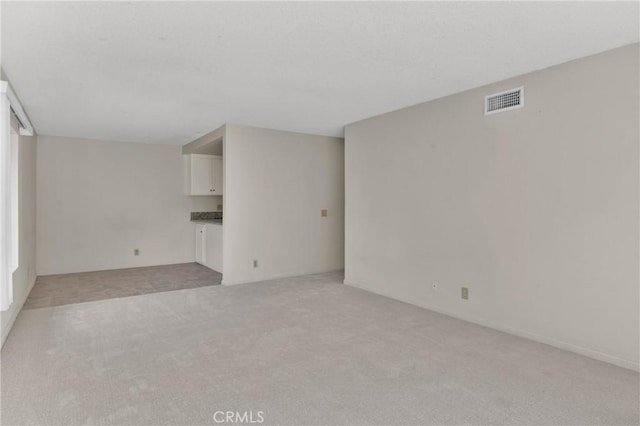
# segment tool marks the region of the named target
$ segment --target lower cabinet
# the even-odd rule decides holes
[[[206,245],[205,266],[222,273],[222,232],[223,228],[222,225],[216,224],[206,224]]]
[[[206,259],[206,225],[202,224],[196,224],[195,227],[195,239],[196,243],[195,254],[196,262],[205,265]]]
[[[196,262],[214,270],[222,273],[222,225],[218,224],[195,224],[195,236],[196,246],[195,250],[196,256]]]

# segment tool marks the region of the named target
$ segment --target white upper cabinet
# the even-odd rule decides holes
[[[214,195],[222,195],[223,191],[223,162],[222,157],[218,156],[214,156],[212,160],[213,168],[212,172],[213,180],[212,178],[213,186],[213,190]]]
[[[189,188],[188,195],[223,195],[223,176],[222,171],[223,165],[221,156],[206,155],[200,154],[189,154]]]

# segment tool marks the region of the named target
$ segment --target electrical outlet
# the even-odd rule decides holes
[[[253,267],[256,268],[258,267],[258,260],[256,259],[257,260],[253,260]]]
[[[321,217],[327,217],[328,215],[328,210],[324,209],[322,209],[321,212]]]
[[[137,249],[134,249],[134,256],[138,256],[139,254],[139,249],[135,248]]]
[[[461,290],[461,298],[465,300],[468,300],[469,298],[469,293],[468,288],[464,287],[462,287]]]
[[[439,286],[439,283],[436,281],[435,280],[432,284],[432,289],[435,291],[437,291]]]

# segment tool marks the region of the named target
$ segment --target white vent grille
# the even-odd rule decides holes
[[[523,93],[524,87],[521,87],[490,95],[485,97],[485,115],[487,115],[523,107],[524,103]]]

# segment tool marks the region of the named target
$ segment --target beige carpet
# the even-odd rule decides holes
[[[215,411],[257,412],[261,410],[266,424],[583,424],[639,424],[639,376],[635,372],[458,320],[342,285],[340,274],[326,274],[230,287],[214,286],[22,311],[2,351],[2,424],[103,425],[213,425]]]

